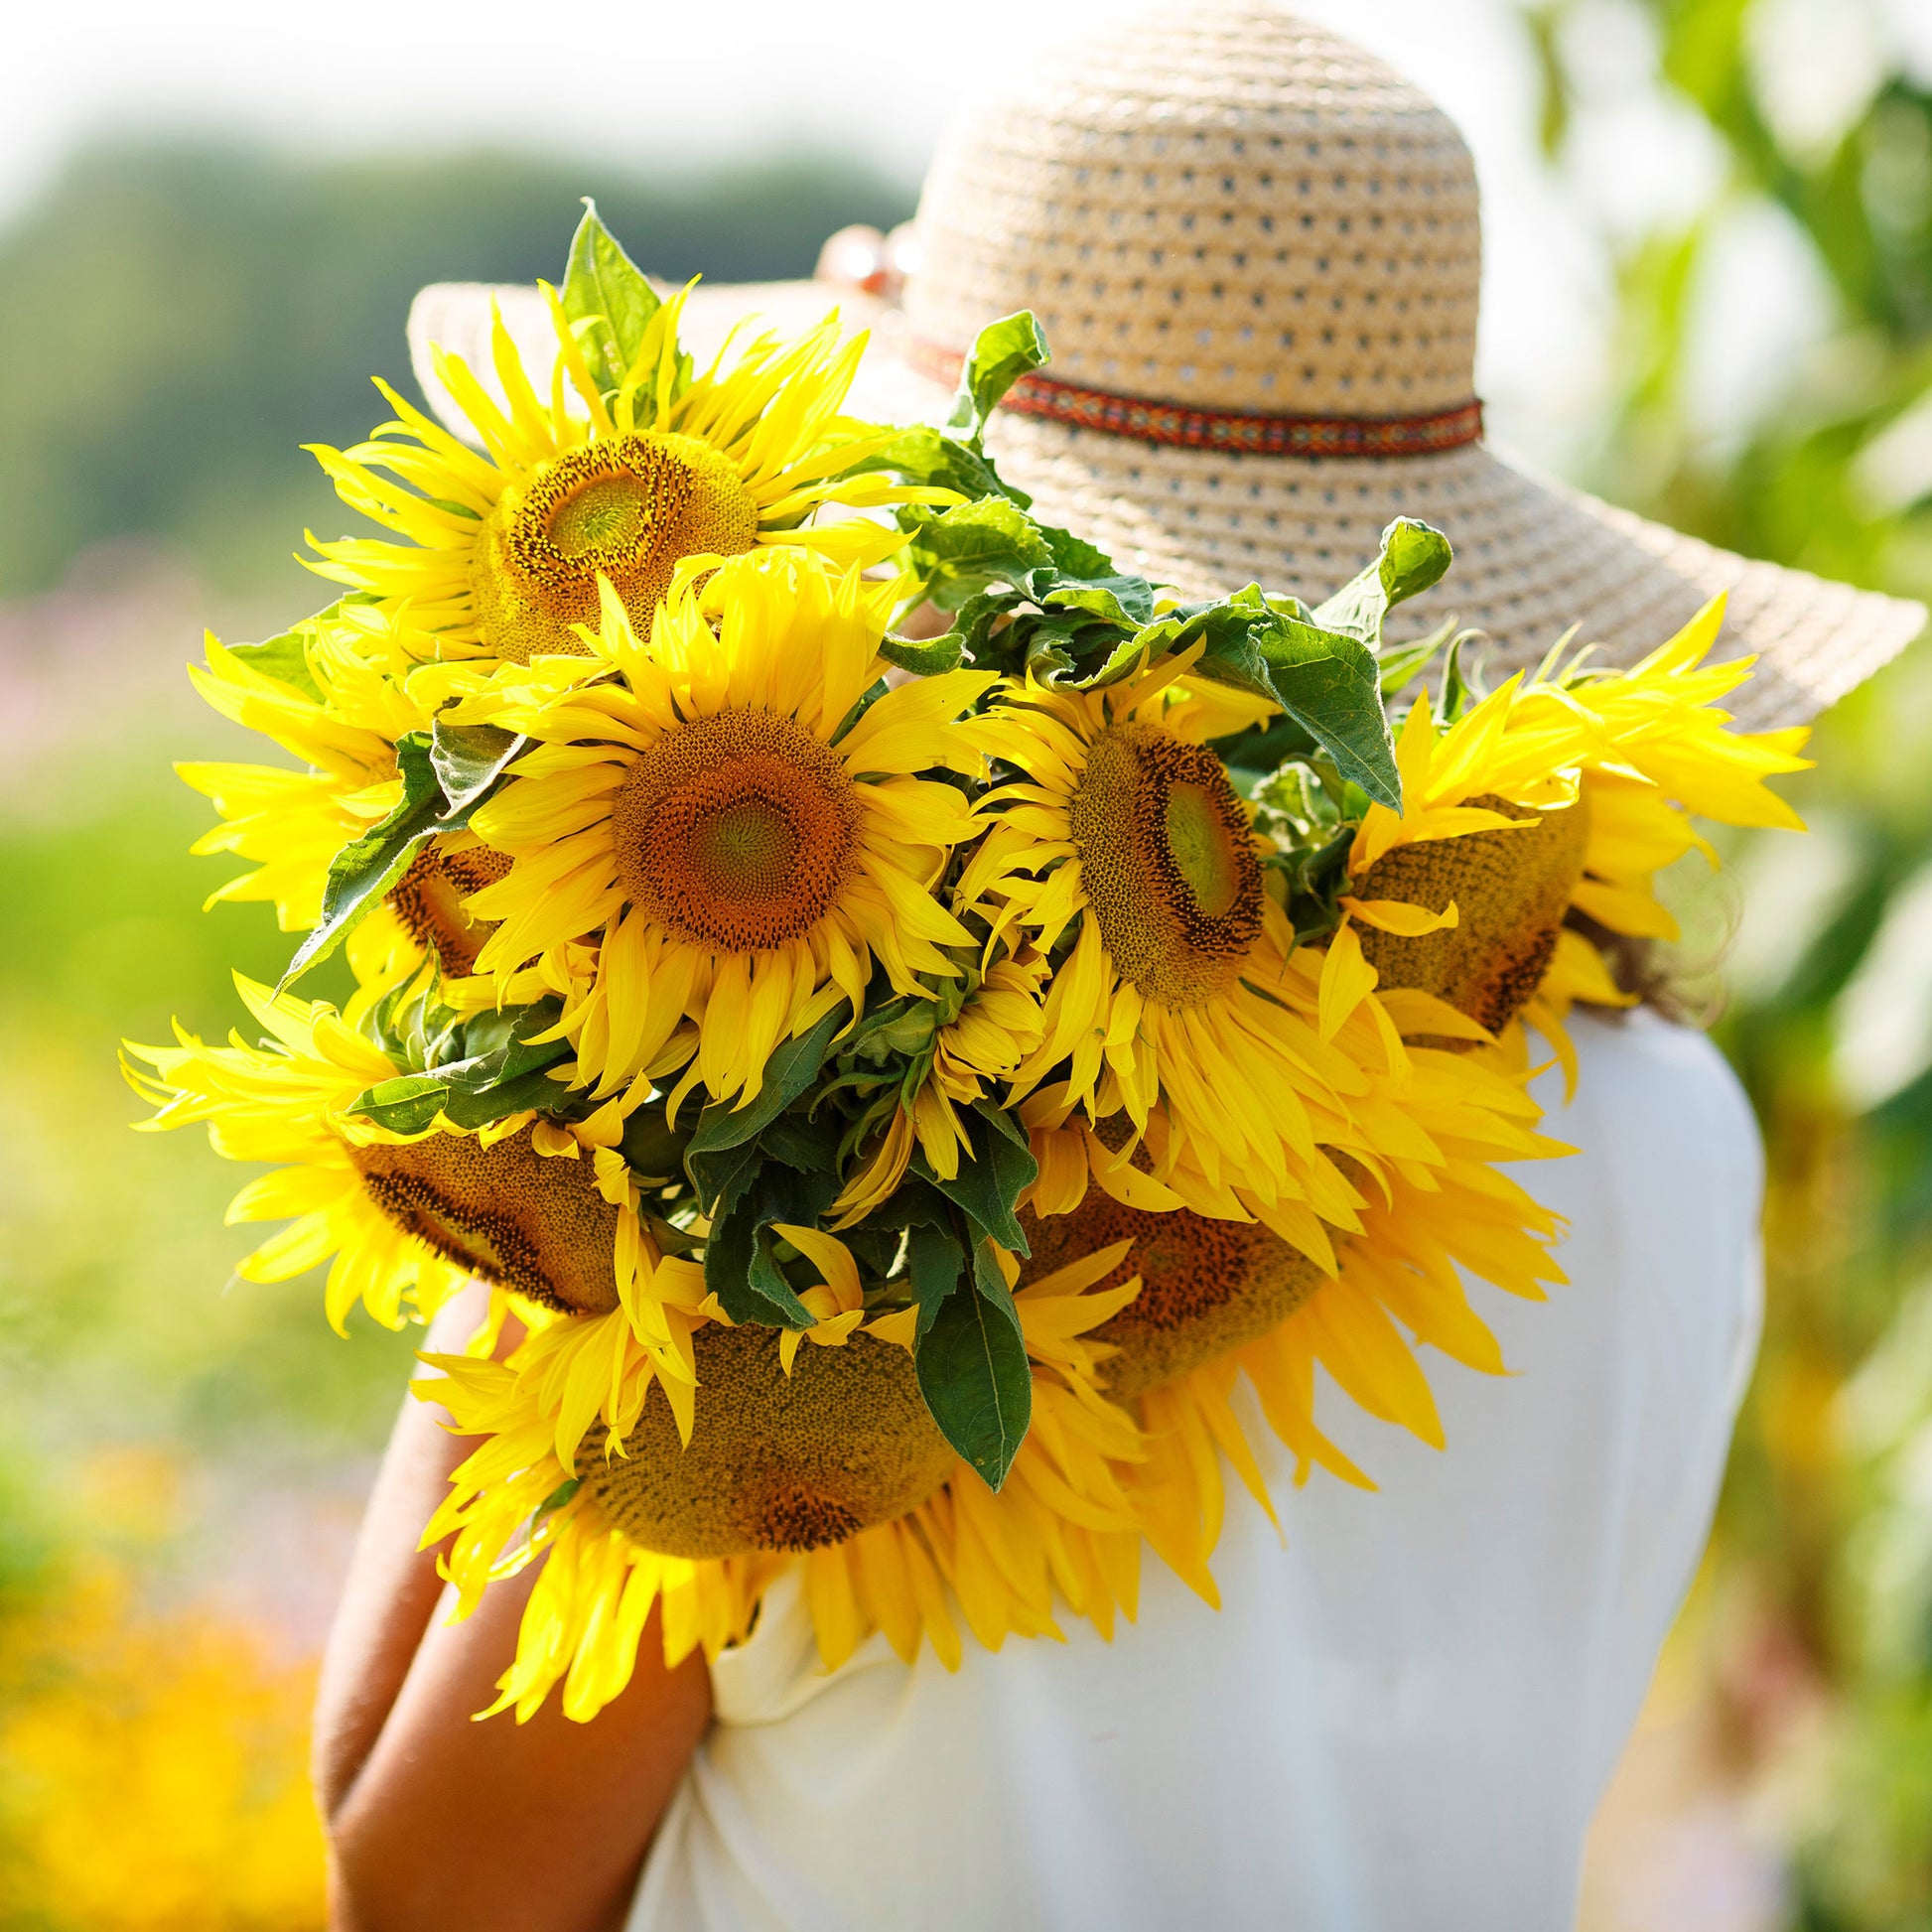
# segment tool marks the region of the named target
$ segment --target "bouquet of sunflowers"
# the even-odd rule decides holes
[[[241,1265],[264,1283],[327,1265],[329,1318],[425,1319],[472,1277],[493,1284],[490,1320],[424,1390],[482,1439],[426,1532],[470,1608],[493,1579],[543,1560],[498,1707],[590,1717],[623,1687],[654,1604],[670,1659],[740,1640],[772,1580],[798,1565],[827,1664],[879,1629],[903,1657],[1054,1631],[1056,1615],[1132,1616],[1142,1541],[1211,1600],[1223,1462],[1270,1508],[1236,1378],[1298,1464],[1367,1481],[1315,1426],[1315,1363],[1369,1413],[1441,1442],[1418,1344],[1499,1371],[1464,1278],[1532,1298],[1556,1281],[1556,1222],[1500,1165],[1564,1153],[1540,1132],[1524,1021],[1563,1058],[1571,1004],[1628,1005],[1604,949],[1672,931],[1651,878],[1701,840],[1691,818],[1795,825],[1763,779],[1799,767],[1800,733],[1739,736],[1715,707],[1749,666],[1706,667],[1718,605],[1631,671],[1601,672],[1566,648],[1485,696],[1460,635],[1386,646],[1384,618],[1450,564],[1440,532],[1398,520],[1365,572],[1316,604],[1256,588],[1185,604],[1035,515],[986,455],[988,416],[1047,350],[1024,313],[979,337],[948,426],[875,426],[840,413],[863,346],[828,321],[796,343],[756,335],[701,369],[680,344],[680,318],[589,213],[553,290],[554,364],[527,370],[499,325],[492,388],[452,356],[437,371],[472,426],[461,438],[383,388],[396,416],[357,449],[316,452],[346,501],[387,533],[317,544],[313,567],[345,594],[282,637],[207,651],[203,694],[300,764],[184,766],[221,818],[201,846],[253,862],[215,897],[269,900],[298,942],[280,987],[237,982],[263,1038],[129,1049],[156,1128],[205,1121],[219,1154],[272,1167],[240,1192],[230,1218],[288,1222]],[[302,975],[340,951],[355,987],[341,1011],[297,991]]]

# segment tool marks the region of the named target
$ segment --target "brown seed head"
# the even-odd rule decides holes
[[[665,1397],[653,1388],[621,1455],[606,1457],[606,1431],[594,1429],[581,1449],[576,1473],[608,1519],[643,1548],[693,1559],[817,1549],[900,1516],[924,1502],[950,1474],[958,1458],[928,1415],[907,1350],[859,1331],[838,1347],[801,1346],[789,1379],[780,1370],[777,1330],[747,1324],[735,1328],[707,1325],[694,1336],[699,1381],[691,1443],[682,1447]]]
[[[1147,998],[1180,1010],[1200,1004],[1231,986],[1262,931],[1261,873],[1248,820],[1217,757],[1155,725],[1127,724],[1107,728],[1094,739],[1069,814],[1072,839],[1079,851],[1084,889],[1115,966]]]

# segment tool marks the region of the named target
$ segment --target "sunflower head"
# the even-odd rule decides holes
[[[959,1460],[926,1410],[909,1350],[859,1331],[839,1346],[802,1348],[787,1373],[781,1363],[779,1331],[766,1327],[710,1325],[694,1336],[698,1380],[689,1445],[682,1445],[668,1402],[646,1401],[638,1424],[616,1449],[602,1428],[585,1437],[576,1471],[605,1518],[642,1548],[675,1557],[709,1558],[820,1549],[907,1513],[937,1490]]]
[[[504,489],[487,519],[469,576],[481,641],[496,657],[520,663],[545,653],[582,654],[586,649],[574,629],[598,621],[600,575],[608,579],[632,614],[646,614],[662,600],[683,557],[743,554],[759,541],[759,511],[729,459],[710,443],[675,432],[642,432],[581,445]]]
[[[1033,1280],[1117,1243],[1132,1242],[1120,1262],[1094,1286],[1104,1294],[1137,1274],[1143,1283],[1140,1294],[1092,1334],[1115,1351],[1100,1368],[1108,1395],[1128,1402],[1271,1331],[1309,1301],[1324,1280],[1316,1265],[1258,1223],[1208,1218],[1185,1208],[1154,1213],[1129,1206],[1091,1185],[1077,1207],[1065,1214],[1027,1218],[1033,1258],[1023,1266],[1023,1280]]]
[[[1363,953],[1384,986],[1419,989],[1444,1000],[1494,1034],[1501,1031],[1536,993],[1555,954],[1561,926],[1584,870],[1588,838],[1588,809],[1586,801],[1537,813],[1494,794],[1476,794],[1468,806],[1529,824],[1396,846],[1375,862],[1354,886],[1361,899],[1412,903],[1440,915],[1452,903],[1458,915],[1454,926],[1413,936],[1367,926],[1360,935]]]
[[[478,952],[489,934],[489,923],[473,918],[465,908],[464,898],[508,875],[509,860],[477,843],[453,848],[443,841],[423,846],[387,897],[387,902],[411,941],[422,952],[433,956],[443,975],[458,979],[474,972]]]
[[[594,946],[590,980],[564,1019],[583,1073],[605,1097],[654,1063],[675,1039],[693,1039],[692,1076],[717,1096],[755,1096],[778,1042],[808,1030],[841,1000],[863,1013],[875,963],[904,996],[928,997],[918,975],[953,980],[960,970],[944,949],[971,939],[933,891],[951,848],[977,831],[961,788],[923,774],[942,767],[977,771],[981,755],[954,722],[994,679],[960,669],[885,690],[879,652],[890,592],[809,553],[765,549],[680,576],[642,638],[607,584],[595,658],[550,658],[527,678],[503,668],[450,716],[456,725],[490,724],[529,736],[540,748],[472,821],[476,834],[513,861],[508,875],[468,901],[469,915],[498,922],[477,959],[501,992],[530,959],[554,961],[571,945]]]
[[[846,341],[835,313],[793,342],[762,334],[698,372],[678,343],[682,295],[662,302],[635,276],[634,307],[644,315],[609,382],[593,376],[562,297],[550,290],[557,361],[534,382],[498,318],[492,345],[498,402],[460,357],[433,350],[440,380],[470,421],[474,449],[379,383],[398,418],[349,451],[314,450],[345,501],[404,540],[353,537],[318,543],[315,568],[408,624],[415,655],[527,664],[540,656],[585,654],[582,628],[599,623],[601,581],[642,629],[688,558],[733,558],[762,546],[801,548],[842,563],[872,565],[903,545],[901,533],[861,516],[819,521],[826,505],[862,510],[905,502],[953,503],[954,491],[898,483],[866,467],[895,433],[841,414],[864,341]]]
[[[604,1313],[619,1306],[614,1260],[620,1211],[598,1189],[590,1159],[538,1155],[530,1127],[488,1144],[472,1134],[436,1132],[418,1140],[353,1147],[350,1158],[368,1197],[392,1223],[468,1273],[515,1291],[541,1306],[565,1312]]]
[[[1101,729],[1088,746],[1085,769],[1068,803],[1071,839],[1080,856],[1085,892],[1117,969],[1145,998],[1184,1010],[1230,988],[1263,929],[1261,874],[1248,817],[1220,759],[1204,746],[1190,744],[1159,724],[1132,720]]]
[[[643,916],[692,942],[736,953],[783,946],[807,935],[839,900],[851,877],[864,819],[863,799],[836,751],[794,719],[747,704],[684,724],[640,752],[612,801],[617,877]]]

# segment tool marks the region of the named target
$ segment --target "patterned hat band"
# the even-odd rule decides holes
[[[1319,457],[1401,457],[1437,453],[1477,443],[1482,437],[1482,405],[1476,397],[1449,409],[1419,416],[1301,416],[1180,406],[1125,396],[1035,373],[1022,377],[1005,396],[1003,409],[1155,446],[1273,456]],[[912,339],[903,345],[906,359],[921,373],[950,387],[957,382],[964,358],[959,351]]]

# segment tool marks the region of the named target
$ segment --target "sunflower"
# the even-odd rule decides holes
[[[471,1134],[440,1120],[419,1134],[391,1133],[353,1110],[363,1092],[404,1072],[394,1058],[326,1004],[274,993],[237,975],[242,1002],[270,1036],[257,1048],[233,1035],[227,1045],[210,1045],[178,1028],[175,1046],[128,1046],[129,1081],[157,1110],[146,1132],[205,1122],[217,1155],[275,1166],[235,1195],[228,1221],[292,1220],[237,1266],[243,1280],[285,1281],[329,1260],[325,1310],[339,1333],[358,1301],[387,1327],[430,1316],[472,1276],[494,1281],[538,1307],[627,1311],[666,1373],[689,1381],[689,1325],[675,1314],[703,1299],[698,1271],[658,1257],[639,1221],[636,1190],[614,1144],[622,1127],[614,1110],[567,1127],[523,1111]]]
[[[1272,1519],[1275,1510],[1231,1396],[1238,1377],[1251,1383],[1266,1423],[1295,1458],[1298,1485],[1315,1465],[1362,1487],[1374,1485],[1315,1426],[1312,1394],[1317,1363],[1355,1406],[1442,1449],[1441,1418],[1415,1353],[1425,1342],[1475,1370],[1502,1373],[1500,1350],[1467,1299],[1464,1278],[1482,1279],[1521,1299],[1540,1300],[1565,1279],[1551,1254],[1561,1223],[1492,1164],[1499,1150],[1466,1098],[1483,1089],[1538,1158],[1568,1151],[1532,1133],[1537,1110],[1493,1046],[1479,1071],[1438,1048],[1416,1046],[1419,1118],[1445,1156],[1426,1183],[1392,1166],[1381,1186],[1365,1185],[1357,1232],[1336,1235],[1332,1275],[1261,1221],[1208,1216],[1184,1207],[1137,1208],[1094,1182],[1073,1211],[1034,1222],[1034,1269],[1062,1266],[1066,1257],[1111,1242],[1124,1259],[1095,1285],[1104,1292],[1129,1268],[1145,1279],[1141,1296],[1092,1332],[1116,1352],[1100,1368],[1102,1385],[1140,1420],[1150,1452],[1121,1475],[1145,1534],[1171,1568],[1212,1601],[1208,1567],[1222,1519],[1218,1449]],[[1449,1023],[1437,1002],[1386,995],[1410,1032],[1434,1034]],[[1474,1120],[1482,1138],[1467,1140],[1454,1130]]]
[[[646,327],[625,380],[608,403],[593,380],[555,291],[548,289],[558,349],[546,396],[534,388],[498,317],[492,362],[508,408],[500,411],[463,360],[437,350],[436,371],[471,423],[482,450],[470,447],[377,381],[398,418],[349,451],[313,450],[345,503],[405,540],[354,538],[316,543],[314,569],[406,621],[427,655],[529,661],[538,654],[583,652],[577,626],[599,621],[599,581],[609,581],[632,622],[643,629],[685,557],[741,555],[764,547],[801,548],[848,565],[878,562],[903,540],[896,531],[860,516],[816,522],[819,510],[957,500],[950,492],[897,485],[878,474],[850,475],[897,434],[839,414],[864,348],[864,337],[842,341],[836,313],[793,344],[764,334],[688,381],[676,339],[683,295],[662,303]]]
[[[1034,1368],[1034,1426],[998,1495],[955,1458],[919,1480],[923,1500],[850,1530],[851,1487],[828,1514],[824,1498],[796,1499],[762,1519],[765,1547],[720,1558],[671,1555],[645,1548],[623,1526],[730,1510],[743,1499],[712,1476],[742,1440],[756,1457],[775,1411],[747,1372],[752,1359],[763,1359],[765,1392],[784,1387],[772,1331],[733,1331],[736,1362],[700,1341],[695,1417],[665,1380],[669,1419],[651,1423],[653,1382],[620,1316],[537,1317],[529,1335],[503,1363],[472,1354],[428,1357],[448,1378],[415,1384],[421,1397],[449,1405],[458,1432],[486,1439],[452,1476],[452,1492],[424,1533],[424,1547],[453,1537],[446,1567],[467,1616],[491,1581],[545,1558],[496,1706],[527,1720],[561,1681],[565,1716],[587,1721],[627,1684],[648,1612],[661,1601],[665,1657],[673,1665],[701,1646],[711,1656],[747,1634],[762,1592],[789,1568],[801,1570],[823,1663],[834,1669],[876,1628],[908,1663],[927,1642],[948,1669],[963,1655],[958,1618],[985,1647],[997,1649],[1009,1634],[1057,1636],[1055,1597],[1110,1635],[1116,1610],[1135,1610],[1140,1530],[1119,1475],[1148,1451],[1130,1420],[1095,1389],[1095,1367],[1106,1351],[1085,1338],[1138,1292],[1138,1280],[1092,1291],[1121,1259],[1116,1247],[1019,1289],[1015,1297]],[[909,1348],[914,1311],[875,1317],[826,1341],[827,1354],[861,1348],[895,1358]],[[840,1453],[819,1465],[850,1483],[866,1479],[867,1458]],[[631,1451],[667,1457],[652,1483],[625,1471]],[[867,1367],[862,1378],[875,1392],[910,1382],[908,1374]],[[865,1438],[873,1416],[862,1410],[841,1418],[850,1437]],[[694,1475],[680,1477],[675,1438],[688,1443]],[[894,1445],[911,1418],[902,1416],[882,1433]],[[703,1378],[706,1362],[721,1363],[715,1384]]]
[[[802,551],[765,551],[679,579],[641,642],[612,592],[591,657],[548,659],[531,674],[498,674],[448,714],[455,723],[499,725],[536,741],[507,787],[474,815],[476,834],[513,861],[506,877],[467,900],[470,914],[495,923],[476,962],[506,993],[534,958],[568,1000],[561,1028],[601,1099],[656,1062],[688,1014],[695,1023],[694,1055],[683,1085],[750,1102],[775,1046],[845,1001],[860,1014],[875,963],[900,994],[926,999],[920,975],[951,981],[962,972],[944,948],[970,946],[972,936],[931,892],[952,847],[977,829],[959,788],[914,774],[941,767],[973,772],[982,759],[953,722],[993,681],[992,673],[950,672],[878,693],[886,591]],[[594,939],[598,949],[587,977],[571,951]]]
[[[1210,1185],[1170,1113],[1157,1105],[1141,1133],[1123,1111],[1093,1122],[1076,1114],[1064,1083],[1038,1089],[1023,1106],[1039,1172],[1031,1198],[1032,1268],[1051,1269],[1106,1243],[1132,1241],[1121,1265],[1145,1277],[1142,1296],[1094,1333],[1115,1352],[1100,1372],[1108,1393],[1136,1408],[1151,1447],[1149,1457],[1123,1477],[1150,1540],[1175,1573],[1211,1597],[1206,1566],[1220,1523],[1217,1447],[1272,1514],[1256,1459],[1227,1401],[1237,1374],[1249,1377],[1269,1424],[1297,1460],[1299,1481],[1314,1463],[1365,1482],[1312,1423],[1312,1370],[1317,1361],[1357,1406],[1441,1448],[1441,1419],[1413,1350],[1426,1342],[1474,1367],[1500,1370],[1496,1346],[1465,1299],[1463,1272],[1529,1300],[1565,1278],[1550,1256],[1560,1224],[1495,1163],[1558,1157],[1570,1150],[1537,1132],[1541,1111],[1525,1089],[1529,1070],[1513,1063],[1475,1023],[1425,992],[1380,988],[1345,934],[1338,949],[1298,949],[1272,990],[1317,1031],[1325,985],[1332,1021],[1339,1002],[1352,999],[1328,1044],[1358,1069],[1349,1122],[1325,1148],[1349,1192],[1323,1212],[1226,1180]],[[1383,1055],[1391,1034],[1402,1043],[1392,1068]]]
[[[1515,677],[1452,725],[1441,727],[1424,700],[1412,707],[1397,742],[1404,801],[1401,813],[1370,805],[1349,854],[1349,874],[1368,891],[1388,890],[1436,910],[1476,876],[1460,852],[1487,843],[1525,855],[1502,879],[1522,906],[1539,896],[1531,847],[1540,837],[1551,860],[1574,848],[1543,882],[1563,879],[1563,891],[1532,921],[1547,939],[1505,969],[1509,1013],[1516,1010],[1554,1044],[1574,1085],[1576,1061],[1562,1023],[1574,1001],[1628,1006],[1594,945],[1562,916],[1575,913],[1609,933],[1641,938],[1675,939],[1677,923],[1655,896],[1655,875],[1694,849],[1717,858],[1693,822],[1697,816],[1736,826],[1803,830],[1803,822],[1765,781],[1804,768],[1805,727],[1760,734],[1736,733],[1719,703],[1748,677],[1753,659],[1705,664],[1724,621],[1724,599],[1719,596],[1664,645],[1627,671],[1600,673],[1554,659],[1532,678]],[[1453,951],[1455,940],[1424,937],[1412,951]],[[1385,964],[1394,949],[1370,939]],[[1410,860],[1400,885],[1393,869]]]
[[[1042,1042],[1015,1072],[1009,1100],[1020,1105],[1049,1081],[1054,1126],[1081,1110],[1093,1122],[1122,1111],[1140,1136],[1163,1119],[1156,1205],[1186,1202],[1211,1215],[1268,1211],[1288,1238],[1327,1269],[1333,1262],[1323,1221],[1353,1230],[1360,1196],[1327,1150],[1378,1164],[1387,1158],[1427,1159],[1427,1144],[1390,1096],[1411,1079],[1410,1057],[1384,1006],[1365,997],[1376,982],[1357,945],[1299,951],[1284,908],[1265,888],[1261,860],[1270,850],[1212,751],[1192,739],[1202,720],[1181,686],[1192,657],[1185,652],[1098,693],[1028,688],[963,728],[993,757],[1026,775],[992,790],[979,807],[989,827],[957,890],[1000,931],[1017,926],[1058,961],[1044,1003]],[[1043,1187],[1066,1206],[1081,1190],[1060,1147],[1041,1150]],[[1128,1173],[1126,1157],[1095,1153],[1096,1178]]]
[[[1418,704],[1399,738],[1405,812],[1370,808],[1349,858],[1357,893],[1342,895],[1343,922],[1321,955],[1323,980],[1370,982],[1418,1066],[1434,1065],[1451,1080],[1436,1097],[1487,1078],[1493,1105],[1529,1071],[1517,1012],[1554,1042],[1573,1087],[1577,1063],[1561,1023],[1573,1002],[1629,1006],[1593,944],[1562,921],[1574,908],[1609,931],[1664,938],[1676,930],[1651,891],[1654,873],[1696,847],[1713,856],[1690,822],[1693,812],[1736,824],[1799,827],[1765,778],[1801,767],[1802,732],[1737,735],[1715,704],[1748,674],[1748,662],[1702,669],[1723,618],[1721,601],[1628,673],[1516,680],[1446,731]],[[1477,1370],[1500,1372],[1500,1354],[1461,1291],[1463,1274],[1535,1300],[1561,1276],[1547,1257],[1558,1224],[1492,1163],[1505,1157],[1493,1139],[1449,1122],[1412,1086],[1401,1105],[1449,1157],[1419,1191],[1416,1173],[1392,1169],[1362,1205],[1360,1230],[1338,1239],[1332,1281],[1263,1231],[1180,1213],[1148,1213],[1146,1177],[1119,1175],[1112,1200],[1097,1186],[1035,1252],[1049,1259],[1135,1227],[1131,1264],[1148,1278],[1142,1298],[1096,1333],[1142,1363],[1170,1364],[1184,1314],[1211,1344],[1215,1321],[1260,1321],[1294,1295],[1301,1304],[1271,1330],[1146,1388],[1138,1409],[1152,1451],[1126,1478],[1152,1541],[1199,1588],[1221,1518],[1218,1447],[1264,1506],[1273,1510],[1227,1395],[1241,1372],[1255,1385],[1270,1424],[1297,1456],[1299,1481],[1316,1461],[1347,1479],[1366,1482],[1313,1428],[1311,1373],[1317,1360],[1362,1408],[1441,1445],[1433,1399],[1400,1337],[1403,1329]],[[1053,1166],[1060,1197],[1117,1173],[1062,1149]]]
[[[990,1097],[1039,1043],[1042,1032],[1040,987],[1046,975],[1046,959],[1030,946],[995,939],[963,978],[939,984],[929,1001],[915,1003],[893,1031],[912,1035],[904,1075],[883,1101],[883,1123],[861,1128],[861,1145],[870,1133],[872,1142],[832,1207],[840,1225],[855,1223],[886,1202],[903,1177],[915,1149],[922,1153],[935,1175],[946,1181],[956,1177],[962,1153],[971,1159],[971,1144],[957,1109]]]
[[[307,638],[300,684],[264,669],[207,635],[206,667],[188,667],[197,691],[218,714],[265,737],[299,760],[304,769],[234,762],[180,762],[175,769],[189,785],[212,799],[222,822],[194,845],[195,854],[233,853],[257,866],[218,887],[207,901],[270,901],[283,931],[304,931],[317,924],[328,867],[340,849],[367,832],[401,801],[395,742],[406,733],[429,729],[430,718],[369,642],[384,631],[374,613],[362,608]]]

